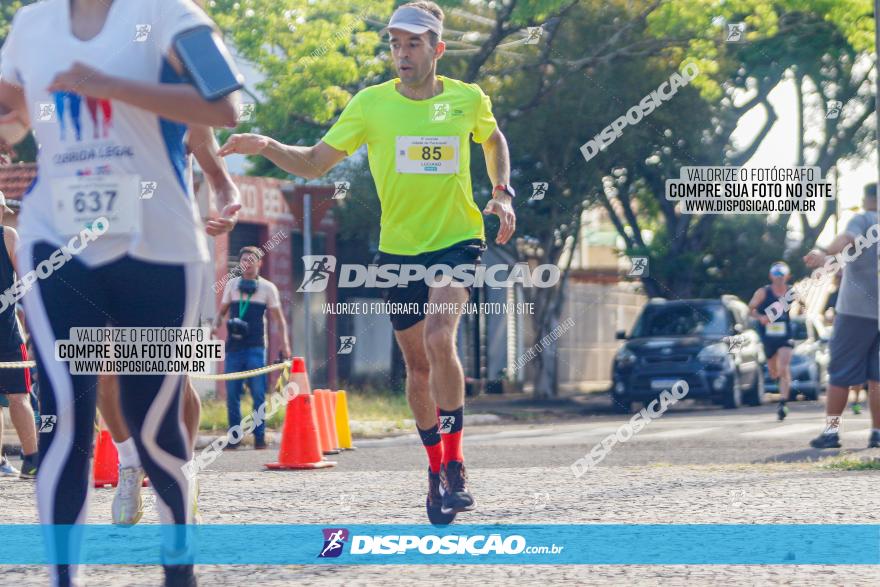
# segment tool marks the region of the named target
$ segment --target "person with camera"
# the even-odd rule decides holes
[[[232,279],[226,284],[215,324],[215,334],[230,308],[231,313],[227,323],[226,361],[225,366],[227,374],[260,368],[266,365],[266,313],[280,324],[283,335],[282,352],[286,359],[291,355],[287,323],[284,317],[277,288],[273,283],[259,275],[261,264],[262,250],[252,245],[241,248],[239,256],[240,260],[241,276]],[[240,403],[244,382],[248,382],[255,410],[264,402],[267,384],[265,374],[244,379],[234,379],[227,382],[227,404],[228,424],[230,429],[241,422]],[[254,431],[255,449],[266,449],[265,426],[262,422]],[[227,448],[233,449],[237,448],[240,438],[230,436]]]

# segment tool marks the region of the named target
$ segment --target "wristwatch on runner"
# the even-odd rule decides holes
[[[511,185],[507,184],[500,184],[493,187],[493,191],[492,193],[493,197],[496,192],[501,191],[507,193],[512,199],[515,198],[515,190]]]

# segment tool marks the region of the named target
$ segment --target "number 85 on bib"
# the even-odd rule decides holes
[[[396,141],[396,167],[398,173],[432,174],[457,174],[459,170],[460,136],[397,136]]]

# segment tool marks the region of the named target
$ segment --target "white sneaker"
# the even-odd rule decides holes
[[[0,477],[9,476],[13,476],[17,477],[19,475],[19,471],[15,467],[11,465],[6,457],[0,457]]]
[[[114,524],[128,526],[135,524],[143,517],[144,507],[141,495],[141,489],[145,474],[143,467],[127,467],[119,469],[119,481],[112,505],[112,516]]]

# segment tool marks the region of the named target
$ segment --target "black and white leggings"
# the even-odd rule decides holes
[[[126,257],[91,269],[74,257],[46,278],[38,280],[24,298],[27,321],[35,342],[40,382],[41,414],[58,416],[53,431],[39,434],[40,464],[36,486],[41,524],[85,524],[90,486],[90,459],[96,411],[97,375],[71,375],[69,363],[55,360],[54,344],[57,339],[69,339],[71,327],[173,327],[196,326],[203,283],[200,264],[158,264]],[[183,375],[119,375],[121,410],[136,444],[140,459],[158,499],[157,504],[162,524],[186,524],[190,517],[189,483],[180,468],[189,460],[187,435],[183,421],[181,396]],[[57,248],[44,242],[22,247],[19,253],[19,266],[23,275],[49,257]],[[59,533],[47,544],[49,555],[75,561],[79,543]],[[53,585],[76,585],[77,565],[57,565],[52,568]],[[185,549],[187,544],[164,544],[168,551]]]

